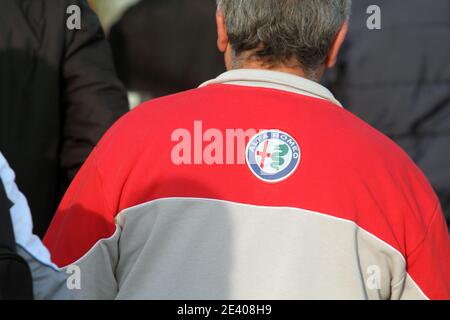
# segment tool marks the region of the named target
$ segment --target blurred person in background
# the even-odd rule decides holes
[[[450,225],[450,27],[450,1],[446,0],[427,1],[423,0],[391,0],[385,1],[359,0],[355,2],[347,40],[340,54],[337,67],[328,71],[323,82],[346,107],[350,111],[360,117],[391,138],[403,148],[421,168],[430,180],[440,199],[449,227]],[[372,5],[378,5],[381,10],[381,30],[368,29],[367,22],[371,14],[366,11]]]
[[[142,0],[89,0],[88,2],[91,7],[97,14],[101,22],[103,28],[106,34],[108,34],[112,25],[116,23],[124,12],[131,6]]]
[[[117,77],[109,47],[97,18],[84,0],[1,0],[0,5],[0,148],[16,171],[17,179],[28,199],[33,213],[36,233],[40,236],[44,234],[61,198],[70,182],[84,161],[103,134],[119,117],[128,111],[128,103],[125,89]],[[81,9],[80,30],[67,28],[67,20],[71,17],[66,11],[71,4]]]
[[[142,94],[146,98],[157,97],[194,88],[206,80],[216,76],[224,71],[223,58],[216,50],[216,32],[210,25],[214,25],[215,1],[211,0],[142,0],[127,10],[116,24],[112,26],[109,36],[118,73],[128,90]]]

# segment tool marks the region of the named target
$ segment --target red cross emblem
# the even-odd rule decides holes
[[[266,140],[264,146],[262,153],[261,151],[256,152],[258,153],[256,154],[261,157],[261,161],[260,165],[261,169],[264,169],[266,159],[271,157],[271,153],[268,153],[269,141],[270,140]]]

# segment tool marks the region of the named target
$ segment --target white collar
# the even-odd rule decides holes
[[[215,79],[203,83],[200,87],[204,87],[211,84],[223,84],[270,88],[296,93],[303,95],[310,96],[327,100],[341,107],[341,104],[328,89],[316,82],[291,74],[269,70],[253,69],[236,69],[223,73]]]

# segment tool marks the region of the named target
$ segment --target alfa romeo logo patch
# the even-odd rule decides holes
[[[246,161],[252,173],[258,178],[269,183],[275,183],[280,182],[290,177],[296,170],[301,160],[301,150],[299,145],[293,137],[286,133],[278,130],[268,130],[259,133],[251,139],[247,147],[246,154]]]

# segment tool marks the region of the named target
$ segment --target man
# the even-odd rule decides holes
[[[347,30],[350,5],[349,0],[220,0],[217,16],[218,47],[224,54],[228,72],[194,90],[148,102],[123,118],[103,138],[69,188],[45,239],[58,265],[76,264],[83,274],[81,293],[84,298],[130,299],[445,299],[450,297],[450,241],[438,200],[426,179],[405,154],[388,139],[343,109],[326,88],[317,83],[326,67],[333,66]]]
[[[0,148],[16,171],[18,182],[29,200],[34,217],[36,234],[43,236],[69,183],[105,131],[122,115],[129,110],[126,92],[116,75],[110,50],[96,15],[88,7],[85,0],[2,0],[0,4]],[[79,25],[74,23],[79,15]]]
[[[448,224],[450,223],[450,66],[448,62],[450,55],[450,27],[449,4],[448,0],[424,1],[396,0],[384,1],[360,0],[355,2],[349,34],[346,44],[340,54],[338,67],[328,74],[324,82],[347,109],[390,137],[406,151],[425,173],[439,196]],[[367,20],[372,21],[370,17],[376,17],[377,11],[366,11],[376,3],[382,12],[379,21],[381,30],[372,30],[367,28]]]

